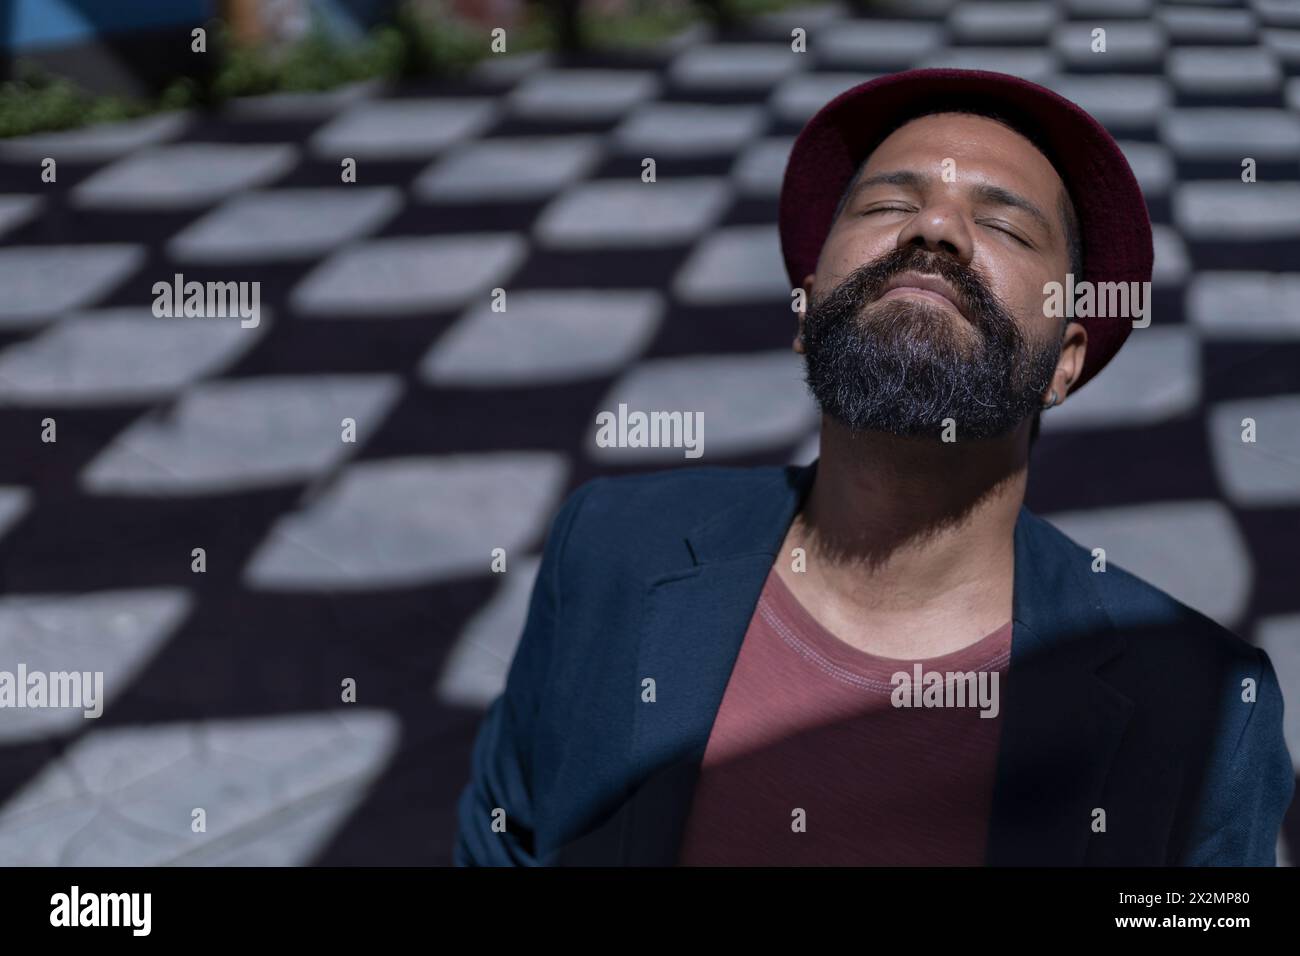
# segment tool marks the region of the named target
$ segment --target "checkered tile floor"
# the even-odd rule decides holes
[[[855,81],[913,65],[955,65],[1017,72],[1074,98],[1116,132],[1137,171],[1157,226],[1155,317],[1106,372],[1107,384],[1046,415],[1028,502],[1072,534],[1267,648],[1290,695],[1287,739],[1300,760],[1300,14],[1292,0],[1158,4],[1141,0],[980,3],[910,0],[860,20],[832,6],[772,16],[724,38],[696,29],[652,52],[560,65],[539,54],[491,61],[466,80],[256,99],[213,117],[178,114],[0,144],[0,668],[104,670],[108,707],[97,722],[67,710],[5,711],[0,720],[0,862],[33,864],[447,863],[472,734],[512,655],[546,523],[564,493],[590,476],[688,464],[677,451],[596,448],[594,413],[618,405],[705,411],[705,463],[751,464],[811,459],[816,417],[788,348],[793,326],[774,225],[780,177],[791,139],[818,106]],[[261,319],[154,319],[152,285],[178,273],[188,280],[261,282]],[[1282,857],[1300,852],[1300,818],[1292,812]],[[507,550],[508,574],[489,574],[490,551]],[[357,159],[357,183],[340,184],[341,157]],[[808,53],[789,51],[792,27],[808,30]],[[1257,420],[1258,443],[1240,442],[1241,418]],[[57,158],[57,183],[40,183],[43,157]],[[657,159],[657,184],[639,181],[644,156]],[[1108,52],[1090,52],[1093,27],[1107,29]],[[1242,158],[1257,160],[1258,182],[1240,182]],[[507,289],[507,313],[489,307],[495,287]],[[356,680],[357,703],[339,702],[346,678]],[[355,420],[356,443],[340,441],[342,419]],[[40,441],[45,418],[56,420],[57,443]],[[192,572],[193,548],[206,550],[206,573]],[[191,832],[193,809],[206,810],[206,832]]]

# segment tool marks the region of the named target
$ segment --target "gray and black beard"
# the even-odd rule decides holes
[[[1017,323],[978,271],[914,245],[895,249],[857,269],[838,286],[809,305],[803,330],[807,383],[823,412],[855,431],[882,432],[900,436],[940,436],[945,418],[955,420],[957,440],[989,438],[1006,434],[1038,409],[1059,358],[1062,343],[1054,338],[1029,344]],[[906,271],[941,276],[955,291],[965,322],[944,307],[905,297],[876,302],[889,278]]]

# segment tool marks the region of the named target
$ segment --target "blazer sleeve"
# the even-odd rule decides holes
[[[1257,693],[1230,759],[1210,783],[1210,796],[1194,837],[1179,865],[1200,866],[1276,866],[1276,846],[1282,823],[1295,791],[1295,771],[1283,734],[1284,698],[1270,658],[1262,648],[1255,648],[1258,659],[1254,674]]]
[[[574,491],[561,507],[549,529],[531,596],[524,629],[508,672],[505,689],[491,704],[481,723],[472,748],[470,777],[457,802],[457,831],[452,861],[458,866],[539,866],[534,842],[535,808],[533,801],[532,734],[545,687],[550,662],[558,636],[561,607],[563,556],[575,516],[597,478]],[[498,808],[504,811],[505,830],[493,831],[493,814]]]

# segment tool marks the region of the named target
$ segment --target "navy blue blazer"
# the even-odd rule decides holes
[[[491,704],[476,735],[469,781],[460,795],[454,861],[459,865],[672,865],[675,861],[708,736],[762,586],[815,471],[809,467],[697,468],[589,481],[567,497],[549,532],[523,633],[502,694]],[[1296,783],[1282,732],[1283,698],[1269,657],[1206,617],[1112,564],[1094,573],[1091,553],[1022,506],[1014,531],[1014,623],[986,857],[987,865],[1275,865],[1276,839]],[[642,679],[655,679],[656,701],[642,702]],[[1105,832],[1094,832],[1094,808],[1105,810]],[[493,825],[494,811],[504,811],[504,830]]]

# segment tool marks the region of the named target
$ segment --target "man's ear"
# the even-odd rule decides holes
[[[797,314],[797,329],[793,344],[794,352],[804,354],[803,338],[805,318],[808,304],[811,299],[815,277],[815,273],[810,273],[805,278],[802,285],[803,295],[803,307]]]
[[[1055,406],[1063,403],[1069,390],[1078,379],[1082,372],[1086,355],[1087,337],[1086,329],[1081,323],[1071,321],[1067,324],[1063,333],[1061,354],[1050,384],[1040,399],[1045,405],[1051,397],[1051,393],[1056,392]]]

